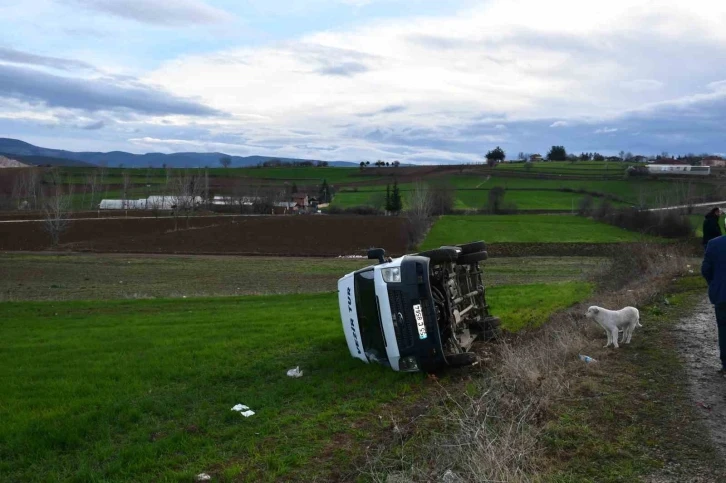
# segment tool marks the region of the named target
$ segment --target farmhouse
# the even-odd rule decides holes
[[[702,166],[719,167],[726,167],[726,160],[718,156],[705,156],[701,161]]]
[[[299,209],[297,203],[290,201],[286,201],[284,202],[277,202],[273,204],[273,214],[285,214],[296,213]]]
[[[689,164],[686,161],[673,159],[674,158],[660,158],[655,160],[653,164],[658,165],[668,165],[672,166],[677,165],[685,165]]]
[[[307,194],[296,193],[292,195],[292,201],[300,207],[304,207],[303,208],[307,207],[310,203],[309,199]]]

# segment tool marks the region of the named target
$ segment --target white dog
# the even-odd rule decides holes
[[[592,306],[588,308],[585,316],[594,320],[605,330],[608,340],[606,347],[613,343],[614,348],[619,348],[618,341],[619,331],[623,329],[623,335],[622,342],[629,344],[635,327],[642,327],[639,321],[639,313],[638,309],[629,306],[617,311],[613,311],[596,306]]]

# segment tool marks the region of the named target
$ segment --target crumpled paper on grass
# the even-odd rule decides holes
[[[249,417],[255,414],[255,412],[251,410],[248,406],[240,404],[238,404],[231,408],[232,411],[236,411],[238,412],[245,417]]]

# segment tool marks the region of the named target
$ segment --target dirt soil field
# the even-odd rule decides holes
[[[165,253],[318,256],[364,255],[369,247],[385,247],[389,254],[396,255],[406,253],[407,239],[405,219],[397,217],[329,216],[248,216],[244,217],[200,217],[190,219],[190,229],[186,229],[186,220],[179,219],[180,231],[174,231],[174,219],[141,219],[79,220],[72,222],[68,231],[61,236],[61,250],[102,252],[107,253]],[[39,251],[49,248],[49,238],[40,222],[23,223],[0,223],[0,251]]]
[[[4,276],[0,278],[0,301],[51,300],[93,300],[192,297],[331,292],[337,290],[337,280],[344,274],[369,265],[371,261],[364,259],[242,257],[210,255],[102,254],[87,253],[61,254],[44,252],[40,253],[12,253],[0,254],[0,263]],[[586,282],[607,266],[608,260],[599,258],[501,258],[489,260],[484,266],[486,287],[578,281]]]

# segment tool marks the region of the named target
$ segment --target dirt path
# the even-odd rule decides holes
[[[698,304],[692,314],[681,319],[675,329],[676,336],[678,343],[678,349],[685,362],[689,380],[689,391],[695,405],[699,408],[698,412],[709,430],[715,445],[722,456],[726,456],[726,379],[716,373],[720,365],[718,347],[717,331],[713,307],[705,296]]]
[[[485,180],[478,184],[475,188],[480,188],[482,185],[490,180],[491,176],[487,176]]]

